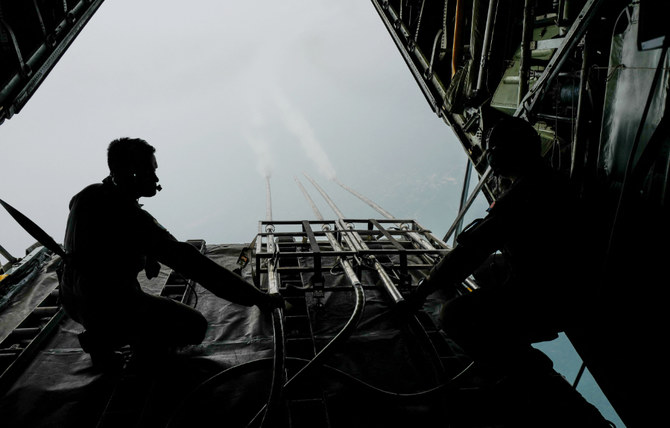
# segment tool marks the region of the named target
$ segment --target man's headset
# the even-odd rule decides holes
[[[162,186],[160,184],[156,184],[155,187],[156,191],[159,192],[162,190]],[[135,180],[137,177],[137,173],[129,173],[130,177],[131,175]],[[116,184],[117,184],[115,180],[115,174],[110,174],[115,185]]]

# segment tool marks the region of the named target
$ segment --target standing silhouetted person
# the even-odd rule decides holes
[[[191,245],[177,240],[137,203],[140,197],[153,197],[160,188],[157,184],[155,149],[142,139],[121,138],[111,142],[108,149],[109,176],[100,183],[88,186],[72,198],[64,243],[66,251],[72,258],[64,267],[61,290],[64,308],[71,317],[87,329],[79,338],[83,348],[91,353],[94,364],[103,367],[113,361],[117,347],[129,344],[138,355],[160,355],[170,347],[201,343],[205,335],[207,321],[201,313],[190,307],[167,298],[146,294],[140,287],[137,276],[143,269],[149,278],[156,276],[162,263],[200,284],[219,297],[244,306],[258,305],[264,311],[284,304],[281,296],[266,294],[245,281],[238,275],[226,269],[203,255]]]
[[[501,120],[493,127],[486,139],[487,159],[494,173],[512,181],[511,185],[490,207],[486,216],[473,222],[458,236],[456,245],[438,264],[410,298],[416,305],[439,288],[450,290],[470,275],[474,275],[481,287],[472,292],[451,299],[442,307],[441,318],[443,330],[488,373],[521,395],[507,394],[508,404],[499,403],[511,419],[523,414],[526,420],[513,420],[514,426],[552,426],[552,417],[561,427],[567,420],[578,421],[585,426],[609,426],[599,413],[554,371],[551,360],[530,344],[555,338],[559,332],[579,322],[579,315],[587,301],[596,259],[589,251],[589,240],[583,213],[568,181],[543,161],[539,136],[531,125],[523,119],[509,117]],[[531,415],[542,415],[543,419],[535,421]]]

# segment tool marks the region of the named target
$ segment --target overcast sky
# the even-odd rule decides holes
[[[346,216],[354,218],[382,217],[337,185],[335,178],[362,193],[399,218],[413,218],[442,237],[456,215],[466,157],[451,129],[433,113],[370,1],[355,0],[310,0],[225,2],[204,0],[194,2],[117,0],[104,3],[23,110],[0,126],[0,196],[30,217],[62,243],[70,198],[84,187],[107,176],[106,147],[112,139],[124,136],[144,138],[157,148],[158,173],[164,190],[154,198],[139,201],[180,240],[201,238],[212,244],[250,242],[257,232],[257,222],[266,217],[265,176],[270,176],[274,220],[315,219],[294,180],[296,175],[308,189],[327,219],[335,216],[302,174],[307,172],[325,188]],[[5,212],[0,212],[0,244],[19,258],[33,241]]]

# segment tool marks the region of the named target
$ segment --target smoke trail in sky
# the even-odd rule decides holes
[[[277,90],[275,93],[275,100],[284,123],[288,130],[295,135],[308,156],[316,165],[322,174],[331,181],[336,178],[336,172],[321,144],[315,134],[314,130],[301,112],[294,106],[290,102],[286,96]]]
[[[244,134],[245,139],[253,151],[256,158],[256,164],[258,172],[265,177],[270,177],[272,174],[272,161],[270,151],[270,146],[266,140],[247,133]]]

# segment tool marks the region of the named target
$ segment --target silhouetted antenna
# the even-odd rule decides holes
[[[462,205],[456,218],[445,235],[443,239],[444,242],[447,242],[452,235],[458,228],[460,223],[461,224],[466,213],[469,209],[478,195],[479,192],[487,182],[489,177],[492,173],[492,169],[489,165],[482,176],[481,176],[477,185],[473,190],[470,195],[466,202]]]

